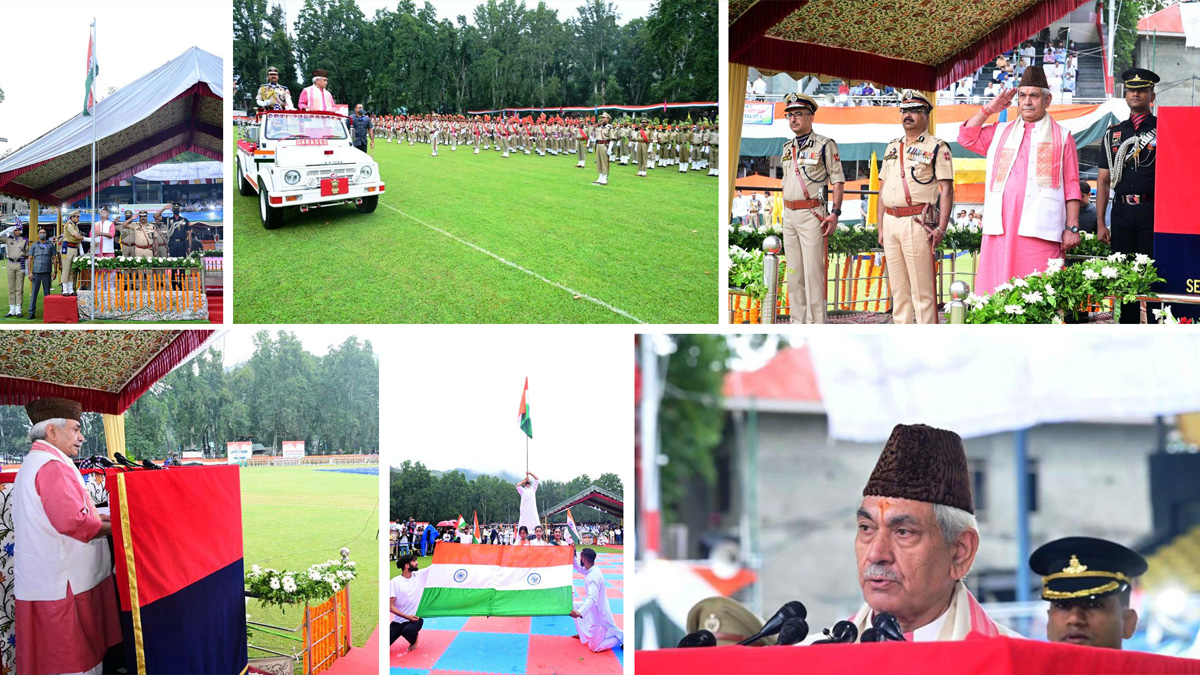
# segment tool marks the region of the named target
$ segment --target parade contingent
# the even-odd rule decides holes
[[[587,154],[594,154],[598,176],[593,184],[608,185],[610,164],[637,167],[636,176],[645,178],[651,169],[677,167],[678,173],[705,171],[707,176],[719,176],[719,122],[688,117],[683,121],[625,115],[614,121],[609,112],[576,116],[550,113],[483,115],[441,114],[369,115],[359,102],[350,117],[355,134],[355,145],[365,151],[377,141],[430,145],[430,157],[438,157],[440,151],[470,150],[474,156],[491,150],[506,158],[516,155],[576,158],[575,168],[587,168]],[[256,103],[260,111],[285,110],[337,111],[337,104],[328,89],[328,72],[314,69],[311,85],[302,91],[295,105],[288,88],[280,84],[277,67],[267,68],[267,81],[257,90]]]
[[[183,205],[176,203],[162,208],[156,212],[125,210],[123,219],[112,220],[107,206],[98,210],[98,219],[86,237],[79,228],[81,214],[79,210],[70,211],[63,222],[61,235],[50,237],[48,226],[38,225],[36,241],[27,237],[25,225],[20,222],[0,231],[0,244],[4,244],[9,300],[8,312],[4,318],[21,318],[25,279],[29,280],[31,287],[28,310],[25,318],[34,319],[39,293],[43,298],[49,295],[57,266],[62,296],[77,296],[78,273],[73,264],[81,252],[81,245],[87,240],[90,254],[97,258],[111,258],[119,255],[127,258],[184,257],[201,248],[188,219],[181,215]],[[163,216],[170,209],[171,215]]]
[[[765,645],[764,626],[773,622],[781,644],[807,645],[836,643],[897,642],[946,642],[1000,637],[1027,638],[992,618],[964,583],[983,542],[975,512],[971,475],[962,439],[954,432],[921,424],[896,424],[854,508],[856,532],[852,546],[864,604],[849,618],[822,632],[807,626],[802,601],[790,601],[776,614],[804,628],[783,632],[776,617],[765,623],[745,607],[726,597],[707,598],[689,611],[686,636],[678,646],[687,647],[735,644]],[[1132,586],[1147,570],[1147,561],[1138,553],[1117,543],[1093,537],[1069,536],[1049,541],[1031,554],[1027,562],[1030,570],[1041,577],[1041,598],[1047,602],[1046,641],[1119,650],[1136,631],[1139,616],[1131,606]]]
[[[637,167],[636,176],[646,177],[649,170],[675,166],[678,173],[705,171],[707,176],[718,176],[719,144],[719,126],[705,119],[675,123],[657,118],[623,117],[614,122],[610,113],[602,112],[599,116],[527,115],[500,116],[426,115],[371,116],[371,138],[412,145],[419,143],[431,145],[431,157],[438,157],[438,149],[456,151],[461,147],[475,155],[494,150],[504,158],[516,155],[575,158],[575,168],[587,168],[587,154],[595,154],[598,174],[595,184],[607,185],[611,164]]]
[[[1045,271],[1081,242],[1080,212],[1083,198],[1077,148],[1073,135],[1048,114],[1053,97],[1041,66],[1026,67],[1017,86],[985,104],[959,128],[957,142],[966,150],[986,157],[982,237],[974,294],[984,298],[1013,279]],[[922,93],[906,89],[900,97],[899,112],[903,134],[888,144],[879,171],[878,238],[891,284],[894,323],[938,323],[939,315],[933,272],[937,246],[945,236],[954,210],[954,175],[950,144],[928,132],[933,103]],[[784,144],[781,158],[783,202],[782,233],[789,305],[792,323],[825,323],[827,305],[824,240],[838,225],[845,181],[835,140],[812,131],[819,104],[809,95],[794,93],[785,98],[785,114],[795,137]],[[1151,109],[1159,76],[1147,69],[1131,68],[1121,74],[1130,117],[1108,129],[1103,138],[1104,165],[1099,167],[1096,213],[1098,239],[1111,243],[1113,253],[1152,257],[1156,144],[1156,119]],[[1138,323],[1141,318],[1137,303],[1122,305],[1121,323]],[[986,125],[986,119],[1009,109],[1009,121]],[[1111,217],[1106,215],[1112,193]]]

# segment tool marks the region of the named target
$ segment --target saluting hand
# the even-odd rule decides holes
[[[1011,102],[1017,93],[1017,89],[1013,88],[1001,94],[994,99],[983,106],[984,112],[989,116],[1000,113],[1011,105]]]

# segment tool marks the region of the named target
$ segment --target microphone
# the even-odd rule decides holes
[[[163,467],[156,465],[152,461],[148,459],[144,459],[141,466],[147,469],[162,469]]]
[[[794,645],[802,641],[807,636],[808,630],[808,626],[805,620],[799,617],[793,617],[784,621],[779,633],[776,645]]]
[[[115,452],[113,456],[119,465],[128,468],[142,468],[141,466],[133,462],[127,458],[120,452]]]
[[[879,613],[874,616],[872,620],[872,624],[877,631],[882,635],[884,639],[892,641],[905,641],[904,633],[896,617],[889,613]]]
[[[887,638],[875,628],[871,627],[864,630],[859,639],[859,642],[863,643],[874,642],[881,642],[886,641]]]
[[[797,601],[790,601],[780,608],[763,626],[759,632],[737,643],[740,646],[748,645],[761,639],[779,633],[783,624],[788,619],[795,618],[806,619],[807,611],[803,604]]]
[[[717,642],[714,634],[707,630],[701,630],[687,635],[676,645],[680,648],[703,647],[709,647],[716,646]]]
[[[825,628],[822,633],[828,636],[826,639],[820,640],[812,644],[852,643],[858,639],[858,630],[856,625],[848,620],[839,621],[831,628]]]

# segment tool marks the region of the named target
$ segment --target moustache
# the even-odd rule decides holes
[[[883,565],[875,564],[870,564],[864,571],[863,575],[865,579],[877,579],[900,582],[899,575],[894,572],[891,568]]]

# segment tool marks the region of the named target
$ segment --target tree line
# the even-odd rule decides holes
[[[585,0],[571,17],[561,17],[542,2],[531,8],[521,0],[487,0],[474,8],[472,15],[440,20],[429,1],[419,8],[412,0],[398,0],[395,10],[381,9],[368,19],[353,0],[306,0],[295,21],[294,35],[289,32],[283,8],[263,0],[234,0],[234,71],[239,83],[237,103],[252,111],[258,86],[265,81],[266,67],[274,65],[296,102],[313,69],[329,71],[329,89],[336,101],[352,106],[361,102],[371,113],[464,113],[470,109],[602,105],[647,105],[664,102],[717,101],[718,11],[717,0],[657,0],[648,15],[623,23],[612,2]]]
[[[491,475],[479,475],[469,481],[461,471],[451,471],[439,475],[429,470],[423,463],[406,460],[398,467],[392,467],[390,477],[390,519],[394,522],[404,521],[411,517],[418,521],[437,522],[461,516],[470,522],[473,513],[477,513],[480,525],[491,523],[515,523],[520,517],[520,498],[513,483]],[[623,494],[622,480],[614,473],[605,473],[594,480],[584,473],[568,482],[541,480],[535,496],[540,514],[594,484],[619,496]],[[576,522],[616,522],[620,519],[590,507],[572,507],[572,515]],[[564,523],[566,519],[566,511],[548,519],[553,523]]]
[[[226,370],[220,350],[210,348],[159,381],[127,410],[125,425],[127,456],[163,460],[168,451],[201,450],[209,457],[225,457],[226,441],[248,440],[278,449],[283,440],[305,440],[306,455],[363,454],[378,451],[378,362],[371,343],[352,336],[321,357],[306,351],[294,333],[280,330],[273,338],[268,331],[259,331],[253,337],[254,351],[249,360]],[[0,450],[10,461],[28,453],[28,418],[21,406],[0,406]],[[101,414],[85,412],[82,423],[86,443],[80,455],[107,455]]]

